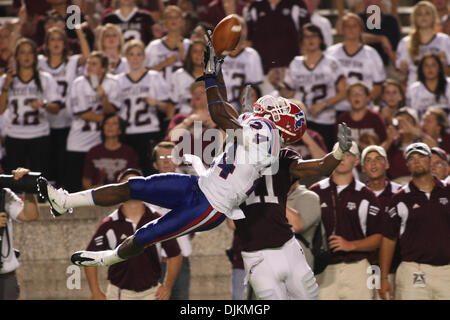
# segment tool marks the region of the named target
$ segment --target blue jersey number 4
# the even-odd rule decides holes
[[[218,167],[222,169],[220,173],[219,174],[220,178],[227,179],[229,175],[233,173],[236,167],[233,163],[236,158],[236,156],[237,142],[235,142],[232,148],[234,148],[234,152],[232,156],[233,158],[233,162],[231,163],[227,163],[227,153],[229,153],[229,151],[225,153],[224,154],[223,156],[220,164],[218,164]],[[231,152],[231,147],[230,150]]]

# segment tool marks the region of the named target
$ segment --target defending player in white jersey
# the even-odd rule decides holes
[[[340,62],[347,80],[347,84],[349,85],[359,80],[367,84],[371,90],[370,96],[372,100],[376,99],[381,92],[381,85],[386,78],[383,62],[377,51],[371,47],[362,43],[361,36],[365,29],[362,19],[357,14],[349,13],[343,17],[344,39],[342,43],[335,44],[327,49],[326,53],[338,60]],[[335,105],[335,110],[339,112],[350,111],[350,103],[346,99]]]
[[[208,230],[220,224],[227,217],[234,219],[244,218],[240,216],[234,216],[231,210],[245,200],[256,186],[255,181],[265,173],[271,174],[272,165],[277,163],[280,142],[291,143],[299,140],[306,129],[306,121],[303,113],[299,107],[285,99],[265,96],[258,100],[254,107],[254,112],[243,116],[238,119],[235,111],[225,100],[226,90],[220,70],[220,63],[215,56],[213,46],[208,41],[208,49],[205,55],[206,64],[204,77],[211,117],[222,130],[229,130],[229,137],[235,135],[236,139],[228,139],[225,151],[216,157],[213,165],[205,172],[200,172],[200,177],[181,174],[166,174],[135,178],[123,184],[105,186],[73,194],[69,194],[62,189],[56,190],[43,178],[38,180],[40,192],[50,203],[52,214],[59,215],[71,211],[73,207],[116,204],[131,199],[141,199],[146,202],[172,209],[169,213],[137,230],[135,234],[127,239],[115,250],[95,252],[83,251],[72,254],[72,262],[82,266],[103,265],[110,265],[140,254],[147,246],[192,232]],[[333,152],[322,159],[293,163],[292,172],[314,175],[329,174],[340,162],[352,143],[349,129],[342,124],[338,134],[340,143]],[[227,192],[218,194],[224,187]]]
[[[68,165],[67,186],[71,190],[81,190],[81,180],[84,157],[89,150],[96,145],[101,143],[100,125],[103,120],[105,114],[114,113],[119,109],[120,104],[118,87],[116,78],[107,74],[108,60],[104,54],[97,51],[93,51],[87,61],[86,74],[77,78],[71,87],[70,98],[70,105],[73,118],[67,142],[67,155]]]
[[[246,47],[247,31],[247,26],[245,20],[236,14],[235,16],[240,22],[242,27],[241,32],[241,37],[236,49],[231,52],[223,62],[222,69],[224,80],[227,86],[227,94],[228,100],[233,107],[240,113],[240,109],[241,105],[239,101],[241,91],[245,84],[249,84],[258,85],[262,83],[264,79],[263,69],[260,55],[256,50],[250,47]]]
[[[36,44],[30,39],[22,38],[17,43],[14,57],[17,65],[15,75],[10,71],[0,78],[0,85],[2,89],[0,100],[0,115],[5,112],[4,121],[6,125],[6,138],[5,145],[8,156],[7,171],[21,166],[26,167],[26,161],[30,161],[30,169],[47,173],[49,148],[49,138],[50,128],[48,118],[48,113],[58,113],[60,102],[57,93],[57,84],[50,74],[37,70],[37,51]]]
[[[129,73],[123,73],[117,76],[118,88],[121,100],[120,115],[126,122],[125,143],[133,147],[139,156],[140,166],[146,176],[151,173],[151,162],[148,156],[150,145],[154,145],[158,141],[162,139],[162,135],[160,121],[157,114],[158,110],[164,112],[170,107],[169,102],[169,89],[161,74],[153,70],[146,70],[144,67],[145,53],[145,48],[142,41],[134,39],[127,42],[124,52],[131,70]]]

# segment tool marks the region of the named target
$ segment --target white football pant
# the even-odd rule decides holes
[[[250,252],[242,252],[246,275],[245,282],[250,284],[257,298],[263,300],[318,300],[318,286],[313,273],[306,260],[303,250],[294,237],[279,248],[262,250]]]

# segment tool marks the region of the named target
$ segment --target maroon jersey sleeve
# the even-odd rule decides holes
[[[302,159],[301,155],[297,152],[289,148],[284,148],[280,150],[279,160],[280,158],[280,166],[289,168],[292,162],[297,161]]]

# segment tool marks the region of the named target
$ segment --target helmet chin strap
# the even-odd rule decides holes
[[[297,136],[293,133],[289,131],[284,128],[283,128],[280,126],[276,125],[278,129],[284,133],[288,134],[288,135],[296,137],[294,136]]]

